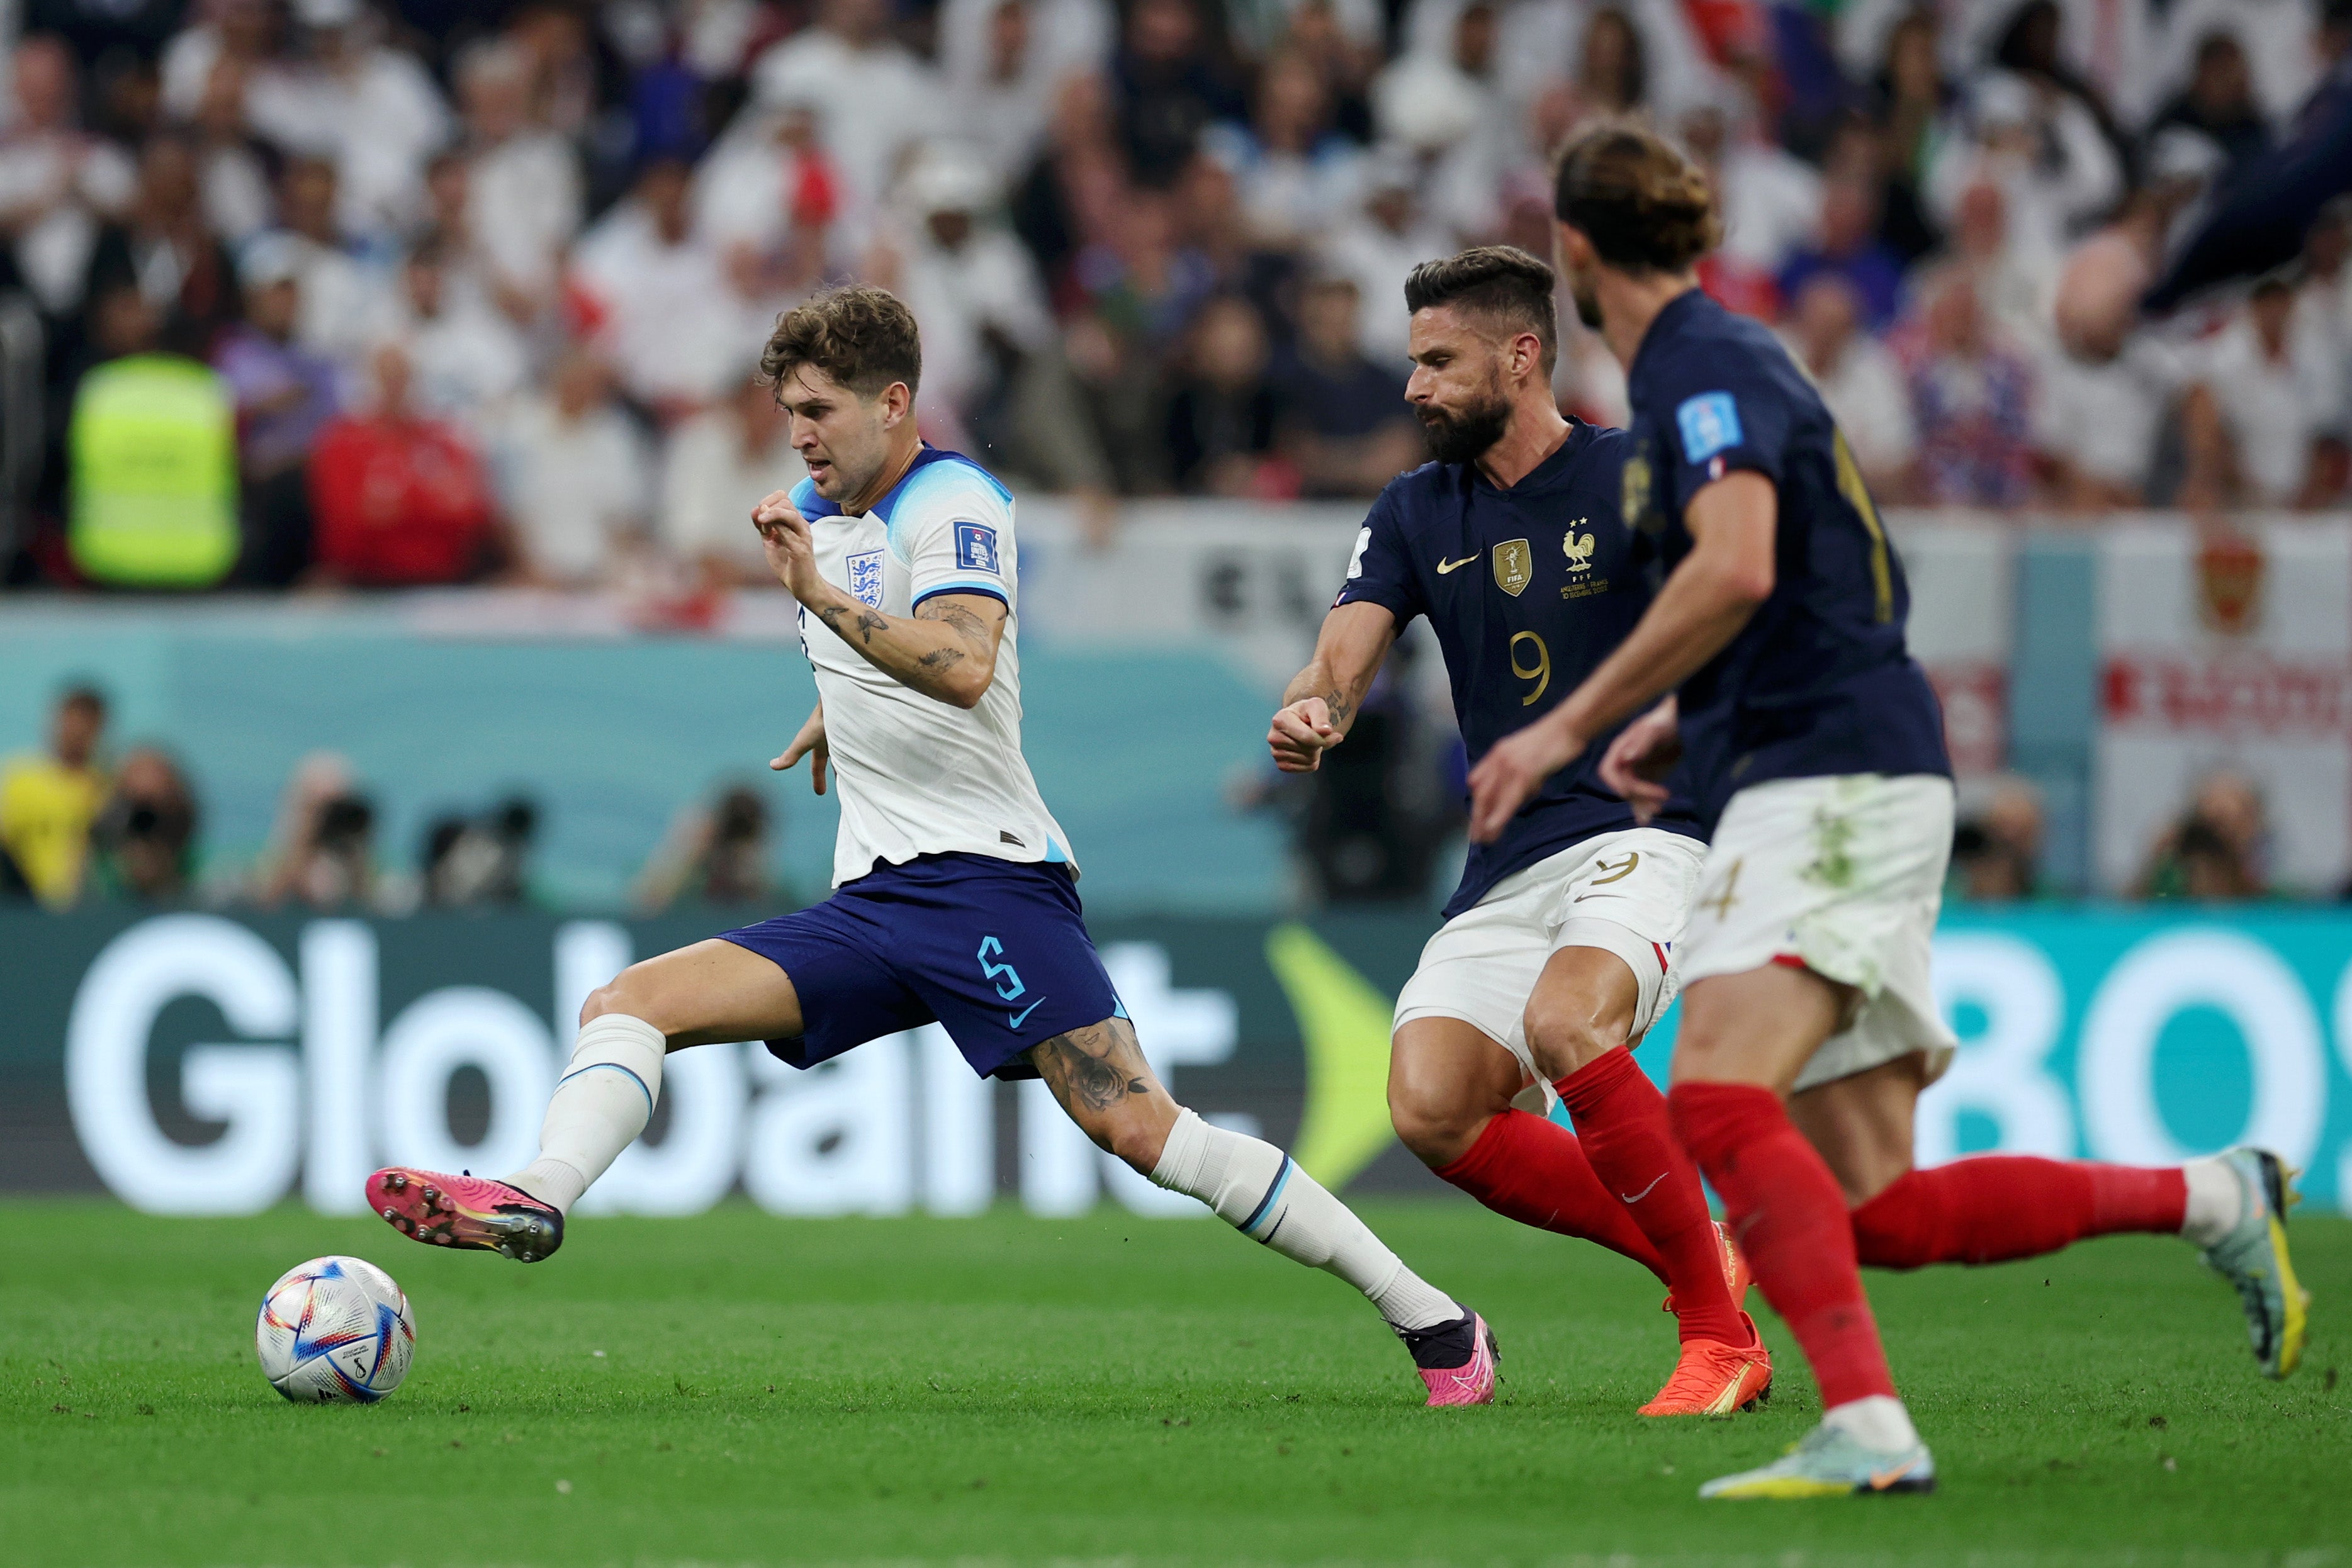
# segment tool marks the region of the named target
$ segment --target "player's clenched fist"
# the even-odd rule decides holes
[[[1285,772],[1305,772],[1317,770],[1323,752],[1339,744],[1346,737],[1331,721],[1326,699],[1309,696],[1281,708],[1274,716],[1267,739],[1276,768]]]
[[[824,581],[815,563],[813,534],[786,491],[779,490],[765,497],[752,511],[752,521],[761,537],[764,557],[784,586],[804,604],[824,592]]]

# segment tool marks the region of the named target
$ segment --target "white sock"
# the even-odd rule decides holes
[[[1465,1309],[1419,1278],[1348,1208],[1277,1148],[1265,1141],[1211,1125],[1189,1109],[1181,1111],[1150,1178],[1157,1185],[1200,1198],[1234,1227],[1294,1260],[1334,1273],[1363,1291],[1393,1328],[1423,1331],[1461,1318]]]
[[[1886,1396],[1872,1396],[1844,1403],[1825,1412],[1823,1425],[1843,1431],[1872,1448],[1884,1451],[1906,1449],[1920,1442],[1905,1406],[1899,1399]]]
[[[604,1014],[583,1025],[571,1061],[549,1103],[541,1132],[540,1157],[506,1181],[566,1213],[580,1197],[646,1128],[658,1098],[666,1042],[661,1031],[644,1020],[621,1014]]]
[[[2217,1156],[2189,1161],[2181,1167],[2188,1192],[2181,1235],[2200,1248],[2210,1248],[2221,1240],[2241,1222],[2252,1196],[2238,1173]]]

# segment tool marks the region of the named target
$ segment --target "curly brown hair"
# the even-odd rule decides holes
[[[778,388],[804,364],[866,399],[875,397],[894,382],[904,382],[911,394],[918,387],[922,364],[918,326],[909,308],[890,291],[868,286],[853,286],[826,290],[781,315],[760,359],[760,374],[765,384]]]
[[[1603,262],[1629,272],[1684,273],[1721,238],[1721,225],[1714,194],[1705,172],[1672,144],[1648,129],[1620,122],[1599,125],[1573,138],[1561,152],[1556,172],[1554,215],[1589,237]]]

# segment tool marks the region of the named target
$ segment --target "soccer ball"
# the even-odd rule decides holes
[[[299,1403],[372,1403],[392,1393],[404,1379],[413,1355],[415,1328],[408,1299],[393,1280],[378,1267],[354,1257],[327,1256],[303,1263],[280,1277],[266,1292],[256,1324],[257,1351],[264,1375],[286,1399]]]

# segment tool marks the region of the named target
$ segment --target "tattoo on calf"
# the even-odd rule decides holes
[[[1136,1042],[1131,1025],[1122,1019],[1113,1019],[1054,1037],[1031,1050],[1031,1061],[1061,1101],[1070,1109],[1109,1110],[1128,1096],[1148,1093],[1151,1085],[1148,1067]]]

